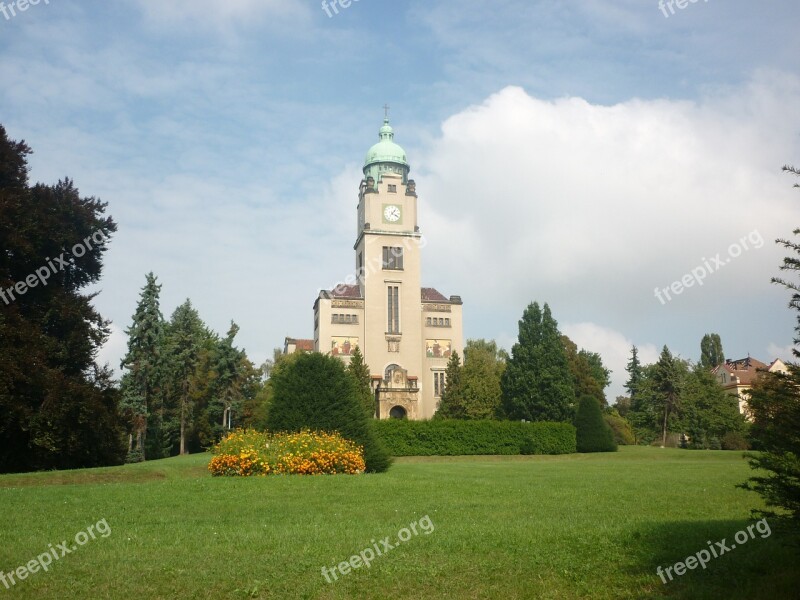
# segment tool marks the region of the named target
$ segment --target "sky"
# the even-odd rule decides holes
[[[0,121],[10,137],[32,146],[30,181],[51,184],[69,176],[83,195],[102,199],[119,227],[107,251],[95,306],[112,324],[112,335],[98,358],[117,369],[146,272],[153,271],[162,285],[161,306],[166,318],[188,297],[210,328],[224,335],[233,319],[242,329],[235,340],[257,365],[288,337],[313,338],[313,303],[321,289],[329,289],[353,272],[357,196],[365,152],[377,140],[387,102],[396,141],[405,148],[419,195],[421,230],[428,242],[423,254],[423,284],[464,299],[464,337],[494,339],[508,350],[515,341],[522,312],[533,301],[548,303],[563,332],[588,351],[599,352],[612,372],[609,400],[624,393],[625,365],[635,343],[645,363],[654,362],[664,344],[682,358],[698,361],[702,335],[719,332],[727,358],[790,359],[795,320],[786,290],[771,283],[786,252],[774,243],[800,225],[800,192],[782,165],[800,165],[800,5],[796,1],[692,0],[659,4],[658,0],[487,1],[287,0],[40,0],[36,5],[5,1],[0,9]]]

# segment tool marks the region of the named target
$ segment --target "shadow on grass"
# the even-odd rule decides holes
[[[800,598],[800,548],[789,545],[787,535],[767,519],[770,533],[765,538],[761,532],[769,531],[762,523],[760,531],[754,527],[746,542],[736,543],[735,534],[755,524],[756,520],[737,520],[681,522],[640,526],[631,536],[630,545],[635,562],[632,567],[640,575],[642,570],[651,573],[657,589],[655,597],[682,598],[695,600],[724,598],[729,599],[777,599]],[[704,550],[712,554],[704,570],[699,564],[681,576],[675,574],[675,564]],[[658,566],[664,571],[672,566],[672,581],[665,573],[666,585],[657,573]],[[716,543],[724,540],[728,550],[723,553]],[[719,555],[715,559],[709,548],[710,544]],[[744,541],[744,534],[739,534],[740,541]]]

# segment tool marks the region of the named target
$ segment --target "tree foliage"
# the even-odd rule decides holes
[[[712,369],[723,363],[725,359],[720,336],[716,333],[704,334],[701,343],[701,351],[700,366],[708,370]]]
[[[313,430],[338,431],[342,436],[363,446],[367,470],[371,472],[385,472],[391,464],[390,457],[376,435],[373,421],[367,417],[354,379],[347,372],[340,359],[320,353],[299,354],[274,370],[271,378],[274,394],[267,421],[269,429],[274,432],[284,431],[293,432],[308,428]]]
[[[106,204],[94,198],[82,198],[71,180],[65,179],[54,185],[29,185],[27,157],[32,151],[23,141],[12,141],[0,125],[0,337],[0,472],[16,472],[43,469],[90,467],[121,463],[125,456],[123,419],[119,413],[119,392],[113,388],[110,370],[94,366],[97,352],[109,335],[108,324],[92,306],[93,294],[82,293],[86,286],[100,281],[103,255],[117,224],[105,215]]]
[[[631,349],[631,357],[626,367],[629,377],[625,385],[627,391],[632,402],[636,395],[643,378],[643,368],[639,359],[637,346],[633,345]]]
[[[160,310],[160,286],[155,275],[151,272],[146,275],[146,282],[141,292],[139,301],[130,326],[126,331],[128,338],[128,350],[121,362],[121,367],[129,372],[122,379],[121,389],[123,409],[130,423],[130,428],[127,461],[132,462],[145,460],[147,455],[146,443],[148,427],[148,419],[151,414],[158,414],[161,406],[161,392],[163,372],[163,364],[160,350],[163,343],[164,320]]]
[[[360,400],[368,417],[375,418],[376,414],[376,404],[375,397],[371,388],[371,377],[368,365],[366,364],[362,353],[359,346],[356,346],[351,355],[349,364],[347,366],[347,371],[353,378],[356,384]]]
[[[617,451],[617,447],[612,430],[603,417],[601,406],[596,398],[586,394],[580,400],[575,420],[577,447],[577,451],[581,453],[602,452],[610,452]]]
[[[607,403],[604,390],[609,384],[611,371],[605,368],[599,354],[577,349],[577,345],[566,335],[562,335],[561,339],[566,353],[570,372],[572,376],[576,404],[583,395],[589,395],[593,397],[604,407]]]
[[[748,480],[746,487],[759,493],[770,507],[783,509],[784,520],[792,525],[797,539],[800,535],[800,366],[796,362],[789,365],[789,374],[767,373],[753,386],[748,402],[748,407],[753,419],[751,436],[761,453],[750,456],[750,466],[758,470],[758,474]],[[800,282],[774,277],[771,282],[784,286],[790,293],[789,308],[797,312],[793,353],[795,359],[800,358],[800,352],[797,347],[800,343]],[[800,243],[780,238],[777,243],[791,253],[784,259],[780,269],[793,275],[800,275]],[[800,176],[800,170],[786,165],[784,171]],[[794,236],[800,236],[800,227],[793,231]]]
[[[535,302],[526,308],[519,323],[518,341],[514,345],[501,381],[503,414],[509,419],[535,421],[572,421],[574,416],[574,383],[567,356],[557,325],[546,303],[543,309]]]
[[[466,419],[466,409],[462,392],[461,379],[462,365],[457,351],[453,350],[447,364],[445,372],[445,384],[444,388],[440,393],[440,399],[435,416],[440,419],[444,418],[449,419]]]
[[[500,410],[502,393],[501,380],[508,356],[506,352],[498,347],[494,340],[477,339],[467,341],[464,353],[464,362],[461,366],[459,356],[454,352],[448,362],[446,374],[446,386],[435,418],[466,419],[470,420],[489,419],[496,419]]]

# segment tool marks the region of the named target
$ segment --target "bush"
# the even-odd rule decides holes
[[[376,435],[373,420],[366,415],[356,381],[346,370],[342,362],[337,358],[319,353],[299,354],[274,370],[270,380],[273,396],[267,419],[268,429],[272,431],[298,432],[304,429],[312,429],[330,432],[338,431],[344,438],[351,440],[363,448],[367,472],[385,472],[391,464],[390,456]]]
[[[207,467],[213,476],[250,476],[274,474],[333,474],[342,473],[353,474],[365,472],[365,465],[361,448],[335,433],[303,431],[296,433],[281,433],[273,435],[253,430],[238,430],[229,434],[212,449],[214,456]]]
[[[422,456],[552,454],[567,454],[576,452],[575,429],[571,424],[543,422],[529,423],[506,421],[478,420],[452,420],[406,421],[390,419],[375,422],[379,436],[393,456]]]
[[[630,423],[615,410],[613,409],[603,415],[604,419],[611,429],[614,437],[614,441],[619,445],[635,445],[635,437]]]
[[[576,417],[576,439],[578,452],[586,453],[593,452],[612,452],[617,450],[612,430],[603,418],[600,403],[593,397],[586,395],[581,398]]]
[[[723,450],[750,450],[750,444],[747,438],[744,434],[737,432],[728,432],[723,437],[721,443]]]

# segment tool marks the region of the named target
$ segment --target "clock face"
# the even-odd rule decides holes
[[[401,208],[396,205],[385,205],[383,215],[385,221],[391,223],[396,223],[400,221],[401,217]]]

